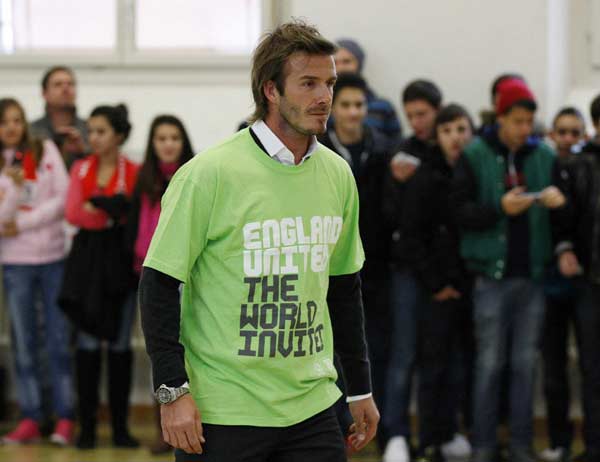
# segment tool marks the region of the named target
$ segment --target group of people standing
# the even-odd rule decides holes
[[[478,129],[464,107],[454,103],[444,104],[441,90],[430,80],[416,80],[405,86],[401,101],[413,134],[406,138],[384,129],[396,114],[381,110],[392,105],[380,101],[361,75],[365,53],[356,42],[342,38],[335,56],[339,75],[334,91],[329,129],[319,140],[350,162],[361,198],[361,231],[366,257],[362,275],[366,322],[375,397],[382,416],[378,438],[385,462],[436,461],[470,458],[477,462],[487,462],[503,456],[517,462],[533,461],[533,403],[539,351],[544,359],[543,375],[551,446],[538,455],[547,462],[570,461],[573,439],[567,370],[567,346],[572,320],[576,336],[583,383],[584,437],[586,452],[575,457],[577,461],[600,460],[600,410],[597,406],[600,381],[592,365],[600,354],[595,333],[600,327],[595,277],[597,205],[600,197],[595,189],[600,126],[600,96],[591,103],[590,112],[596,134],[588,139],[583,114],[573,106],[560,109],[547,133],[536,122],[536,97],[520,74],[503,74],[492,83],[491,100],[493,108]],[[414,374],[418,374],[417,406],[418,444],[412,439],[409,412]],[[510,429],[510,440],[497,439],[497,427],[505,421]],[[347,417],[340,411],[340,422],[346,426]]]
[[[95,448],[102,365],[105,356],[108,375],[107,386],[114,445],[118,447],[138,447],[138,441],[130,435],[127,423],[133,368],[131,333],[137,309],[137,285],[143,261],[160,214],[160,199],[171,177],[194,153],[183,123],[173,115],[158,115],[151,124],[143,165],[136,165],[121,150],[132,128],[125,105],[94,107],[86,121],[76,115],[76,81],[72,69],[60,66],[48,70],[42,81],[42,90],[46,103],[46,115],[30,124],[22,105],[13,98],[0,99],[0,144],[2,171],[0,178],[0,258],[2,265],[4,289],[11,320],[17,397],[22,417],[15,429],[2,437],[3,443],[30,443],[42,438],[41,427],[49,417],[56,418],[50,441],[62,445],[73,443],[76,419],[81,427],[75,443],[79,449]],[[49,378],[41,374],[40,351],[47,355]],[[39,326],[39,310],[43,320]]]

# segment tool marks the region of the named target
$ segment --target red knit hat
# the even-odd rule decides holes
[[[511,106],[520,101],[530,101],[535,103],[535,97],[527,85],[522,80],[513,78],[510,78],[503,81],[498,85],[496,113],[498,115],[504,114]]]

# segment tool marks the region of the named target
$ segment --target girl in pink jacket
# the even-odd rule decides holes
[[[41,141],[30,136],[23,108],[15,99],[0,99],[0,260],[3,266],[3,281],[12,325],[17,395],[23,419],[19,422],[16,429],[3,437],[4,443],[25,443],[40,440],[39,421],[42,417],[41,405],[40,374],[37,362],[40,337],[37,326],[38,318],[37,301],[41,300],[46,335],[45,340],[52,386],[52,401],[58,421],[50,440],[63,446],[71,441],[73,430],[73,406],[71,364],[69,349],[69,326],[57,304],[57,297],[62,282],[65,251],[65,238],[63,222],[65,201],[69,178],[59,151],[51,141]]]

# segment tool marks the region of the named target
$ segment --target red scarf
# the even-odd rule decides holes
[[[79,172],[79,177],[82,183],[82,187],[83,199],[86,200],[98,193],[97,175],[99,160],[98,155],[90,155],[84,162]],[[113,175],[106,186],[103,191],[103,195],[110,196],[121,193],[127,195],[126,161],[124,157],[119,155],[117,162],[117,166]]]
[[[15,154],[14,159],[20,161],[21,161],[23,172],[24,178],[25,180],[36,181],[37,177],[36,171],[37,167],[35,159],[31,150],[24,151],[26,152],[16,151]]]

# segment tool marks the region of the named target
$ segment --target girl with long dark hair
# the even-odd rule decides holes
[[[81,230],[75,236],[67,263],[63,285],[59,302],[78,328],[76,361],[79,414],[81,430],[77,443],[80,449],[94,448],[96,441],[96,415],[99,402],[99,388],[103,340],[108,343],[108,389],[114,445],[120,447],[136,447],[140,444],[128,434],[127,421],[132,374],[131,330],[136,307],[135,282],[131,268],[131,253],[125,244],[125,223],[139,167],[124,156],[120,150],[131,129],[126,106],[99,106],[93,110],[88,120],[89,141],[93,154],[73,164],[66,206],[66,219]]]
[[[150,129],[144,162],[141,167],[133,197],[128,222],[128,241],[133,249],[134,267],[136,274],[140,276],[142,264],[148,250],[152,236],[157,225],[161,209],[160,200],[171,178],[178,168],[193,157],[193,152],[189,137],[182,122],[176,117],[172,115],[159,115],[153,120]],[[150,451],[154,454],[164,453],[172,450],[171,446],[164,442],[160,422],[160,407],[156,405],[156,420],[158,425],[156,441],[150,446]]]

